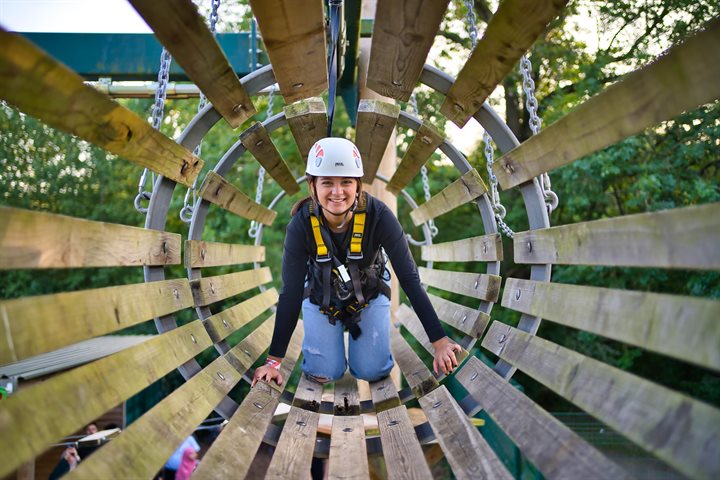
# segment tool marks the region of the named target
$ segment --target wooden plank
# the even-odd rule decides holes
[[[440,385],[430,370],[425,365],[402,336],[398,328],[391,327],[391,348],[395,359],[415,397],[418,398],[433,390]]]
[[[445,138],[443,134],[431,124],[427,122],[423,122],[418,130],[396,170],[390,180],[386,185],[386,189],[393,194],[398,195],[420,171],[430,157],[443,142]]]
[[[201,306],[205,306],[233,296],[264,284],[268,283],[273,279],[269,267],[261,267],[263,268],[252,270],[242,271],[229,274],[202,278],[190,281],[195,304]]]
[[[430,424],[455,475],[459,479],[476,479],[480,478],[509,480],[514,478],[486,442],[444,385],[419,399],[420,404],[427,417]]]
[[[411,211],[410,215],[413,222],[417,227],[428,220],[433,219],[452,210],[457,207],[470,202],[478,198],[487,192],[487,188],[479,174],[475,169],[472,169],[448,186],[425,203]]]
[[[300,408],[317,412],[319,409],[322,399],[323,385],[319,383],[309,379],[306,375],[302,375],[298,383],[293,401],[293,405]]]
[[[295,407],[291,407],[265,478],[282,480],[300,478],[309,478],[319,419],[319,413]]]
[[[279,403],[281,392],[285,385],[281,387],[260,380],[247,395],[202,460],[193,474],[193,479],[245,478],[254,457]],[[281,367],[281,373],[285,381],[289,378],[300,352],[303,333],[300,327],[293,336]]]
[[[400,107],[395,104],[373,99],[362,99],[359,103],[357,116],[356,133],[355,143],[361,155],[363,162],[364,174],[363,181],[369,185],[373,182],[399,117]]]
[[[487,313],[461,305],[431,294],[427,294],[438,316],[441,320],[466,334],[476,338],[480,338],[484,332],[489,323],[490,317]]]
[[[274,287],[262,293],[207,318],[205,322],[208,332],[214,343],[219,342],[254,319],[277,302],[278,298],[278,293]]]
[[[422,283],[444,290],[493,302],[497,301],[501,282],[501,277],[496,275],[447,271],[434,269],[429,269],[425,267],[418,267]]]
[[[432,479],[432,475],[425,459],[423,452],[411,421],[408,415],[405,405],[378,412],[377,417],[383,453],[389,479]]]
[[[0,302],[0,317],[4,320],[0,325],[0,365],[13,362],[112,332],[164,315],[193,306],[193,300],[187,279],[170,280],[56,294],[27,297]]]
[[[328,75],[323,2],[319,0],[251,0],[250,4],[258,24],[264,44],[273,68],[274,74],[286,103],[291,103],[302,99],[320,95],[328,88]]]
[[[197,85],[217,111],[222,115],[232,128],[236,128],[257,112],[248,94],[238,78],[224,53],[206,23],[191,0],[130,0],[130,2],[151,28],[159,40],[172,55],[174,60],[183,68],[190,80]]]
[[[312,145],[318,140],[327,136],[327,126],[328,120],[326,107],[323,99],[319,97],[315,97],[307,100],[300,101],[284,107],[285,116],[302,158],[305,163]]]
[[[334,397],[334,414],[339,416],[360,415],[360,404],[357,381],[348,371],[346,374],[339,380],[335,382]]]
[[[329,459],[328,464],[328,479],[361,480],[370,478],[363,420],[360,415],[352,416],[333,416],[332,424]]]
[[[514,237],[515,262],[519,263],[542,264],[603,265],[612,266],[679,268],[710,270],[720,270],[720,249],[717,242],[720,237],[720,202],[705,205],[605,219],[518,233]]]
[[[403,101],[408,101],[414,88],[417,83],[447,7],[449,0],[432,1],[428,0],[378,0],[376,9],[367,78],[367,86],[381,95]]]
[[[81,462],[68,476],[68,480],[75,478],[152,478],[162,467],[175,450],[209,414],[242,378],[242,373],[235,370],[224,357],[219,357],[129,426],[119,437]]]
[[[402,405],[392,378],[389,376],[385,378],[369,384],[371,396],[375,411],[379,412]]]
[[[185,264],[186,268],[198,268],[256,262],[261,262],[265,260],[265,246],[260,246],[209,242],[192,240],[186,240],[185,245]]]
[[[396,317],[407,330],[412,334],[425,350],[433,357],[435,351],[419,319],[413,310],[406,304],[401,304],[396,313]],[[455,352],[456,358],[459,365],[468,357],[469,353],[464,349],[459,352]]]
[[[261,123],[257,122],[242,133],[240,137],[241,142],[259,163],[265,168],[267,173],[271,176],[288,195],[293,195],[299,191],[299,187],[294,177],[287,164],[283,159],[271,139],[268,131]]]
[[[567,4],[569,0],[509,0],[501,3],[480,40],[449,91],[439,111],[446,117],[462,128],[467,122],[480,108],[499,83],[508,75],[520,58],[546,29],[549,24]]]
[[[469,393],[518,447],[527,458],[548,478],[563,480],[588,479],[627,479],[631,478],[627,473],[551,415],[511,385],[502,379],[476,357],[471,357],[455,376]]]
[[[720,316],[720,301],[682,296],[530,281],[510,278],[506,282],[502,305],[521,312],[539,316],[555,322],[590,332],[716,370],[720,370],[720,331],[717,327],[717,320]]]
[[[256,202],[243,193],[236,187],[214,171],[209,171],[198,192],[200,197],[230,212],[247,219],[256,221],[268,226],[272,224],[277,214],[278,213]]]
[[[720,448],[720,410],[676,392],[506,325],[496,322],[490,328],[483,342],[483,346],[620,433],[654,454],[686,475],[696,478],[714,479],[720,477],[720,456],[716,455]]]
[[[48,125],[74,135],[121,157],[184,185],[191,186],[202,169],[203,162],[186,149],[152,128],[146,121],[93,88],[84,84],[81,77],[45,53],[19,34],[7,32],[0,26],[0,97],[24,112],[42,121]]]
[[[428,245],[422,245],[421,252],[422,260],[427,261],[449,262],[492,261],[503,261],[502,237],[499,233],[477,236],[455,241]]]
[[[162,377],[213,344],[200,321],[194,321],[183,326],[115,354],[77,368],[26,388],[7,398],[0,409],[0,429],[4,432],[0,439],[0,479],[14,470],[20,465],[42,453],[51,443],[75,431]]]
[[[3,228],[0,244],[0,270],[25,268],[29,269],[159,265],[178,264],[180,260],[180,235],[136,227],[80,219],[67,216],[0,206],[0,224]]]
[[[270,343],[274,326],[275,318],[275,314],[272,314],[256,329],[231,349],[226,355],[227,360],[240,372],[245,372],[249,370],[253,364],[267,349]]]
[[[720,97],[720,85],[716,80],[720,75],[720,21],[716,18],[707,24],[706,30],[687,40],[645,67],[626,76],[623,80],[578,106],[573,111],[515,149],[495,161],[493,169],[503,189],[508,189],[530,180],[540,174],[565,165],[688,110],[710,102]]]

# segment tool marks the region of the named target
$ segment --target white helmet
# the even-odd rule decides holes
[[[344,138],[330,137],[318,140],[311,148],[308,157],[306,170],[306,174],[315,176],[334,177],[349,177],[360,178],[364,176],[361,156],[356,146],[350,141]]]

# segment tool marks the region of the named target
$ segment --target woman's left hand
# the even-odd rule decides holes
[[[444,374],[450,373],[458,364],[454,351],[462,352],[462,347],[459,345],[450,341],[447,336],[440,339],[432,343],[435,352],[433,364],[433,368],[436,375],[440,372]]]

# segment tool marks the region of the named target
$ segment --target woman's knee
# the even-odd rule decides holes
[[[385,361],[380,363],[372,362],[362,362],[358,364],[351,364],[350,369],[351,373],[355,378],[371,382],[377,381],[388,376],[394,365],[394,362],[392,356],[388,356]]]

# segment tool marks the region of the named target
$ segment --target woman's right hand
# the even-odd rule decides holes
[[[273,367],[266,365],[256,368],[253,378],[252,387],[254,387],[259,380],[263,380],[267,382],[274,380],[278,386],[283,384],[283,380],[282,376],[279,370]]]

